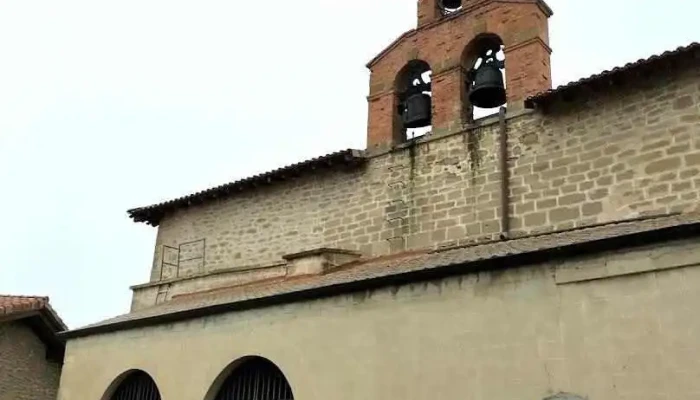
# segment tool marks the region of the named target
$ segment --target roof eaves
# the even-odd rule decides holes
[[[0,295],[0,315],[8,315],[31,311],[38,311],[48,304],[48,297],[42,296],[11,295],[10,295]]]
[[[47,358],[53,361],[62,362],[65,349],[65,340],[57,334],[65,330],[69,329],[51,306],[48,297],[40,296],[32,296],[0,295],[0,321],[21,321],[31,328],[34,332],[47,346]]]
[[[41,311],[45,316],[49,322],[53,325],[52,327],[56,332],[60,332],[66,330],[68,328],[64,321],[60,317],[57,312],[53,309],[47,301],[45,307]]]
[[[34,313],[40,313],[45,316],[50,323],[53,330],[57,332],[67,329],[66,325],[61,319],[56,311],[50,305],[49,297],[43,296],[9,295],[0,295],[0,315],[11,316],[14,314],[22,315]]]
[[[285,180],[290,177],[294,177],[306,172],[322,168],[331,168],[338,165],[343,165],[353,167],[365,162],[365,155],[362,150],[352,149],[347,149],[311,159],[245,178],[164,202],[143,207],[134,208],[127,211],[128,215],[136,222],[144,222],[156,227],[166,212],[176,209],[188,207],[192,205],[201,204],[216,199],[229,197],[235,193]]]
[[[526,108],[533,108],[566,93],[591,85],[606,83],[615,83],[616,80],[628,74],[648,68],[657,66],[693,54],[697,57],[700,52],[700,43],[694,42],[688,45],[676,48],[657,55],[653,55],[645,59],[640,59],[612,69],[603,71],[599,73],[562,85],[556,88],[544,91],[529,97],[525,101]]]
[[[492,242],[496,250],[488,250],[488,244],[456,249],[449,249],[441,253],[409,257],[390,267],[382,265],[378,273],[363,274],[352,271],[343,281],[330,279],[318,284],[292,288],[288,291],[266,290],[253,296],[219,300],[212,304],[179,306],[172,311],[147,311],[145,315],[135,316],[128,314],[71,331],[61,332],[60,336],[66,339],[183,320],[209,315],[306,300],[418,281],[424,281],[457,274],[497,268],[501,269],[551,260],[569,255],[589,254],[700,235],[700,214],[649,217],[637,220],[631,220],[555,233],[536,235],[532,237]]]

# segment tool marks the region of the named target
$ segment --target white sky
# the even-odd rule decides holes
[[[108,2],[91,0],[34,1],[0,0],[0,293],[50,295],[53,306],[72,328],[128,311],[131,294],[127,286],[148,280],[156,229],[129,221],[125,211],[343,148],[364,148],[368,73],[363,65],[397,36],[415,25],[416,0],[296,0],[237,1],[125,0]],[[551,42],[555,86],[700,39],[700,2],[693,0],[549,0],[555,14],[551,21]]]

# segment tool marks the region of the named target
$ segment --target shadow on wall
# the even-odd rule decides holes
[[[565,393],[562,392],[555,395],[544,398],[543,400],[588,400],[588,398],[585,398],[581,396],[575,394]]]

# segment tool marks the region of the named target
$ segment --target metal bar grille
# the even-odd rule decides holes
[[[111,400],[161,400],[159,391],[153,379],[146,373],[142,371],[137,371],[130,374],[119,386],[115,392],[111,397]]]
[[[215,400],[293,400],[293,394],[290,386],[283,374],[273,363],[261,358],[253,358],[245,362],[233,371],[225,381],[222,386],[217,395]]]

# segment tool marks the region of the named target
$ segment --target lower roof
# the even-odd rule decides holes
[[[352,262],[326,274],[269,281],[181,296],[163,304],[123,315],[74,330],[61,333],[63,338],[71,338],[173,322],[210,315],[325,297],[377,288],[397,285],[484,270],[514,267],[580,254],[600,253],[604,251],[691,236],[700,235],[700,213],[659,216],[604,224],[513,239],[432,251],[419,251],[362,261]]]
[[[26,322],[49,349],[48,356],[56,361],[62,361],[65,348],[63,340],[58,337],[57,333],[68,329],[66,325],[50,305],[48,297],[36,296],[0,295],[0,322],[19,321]]]

